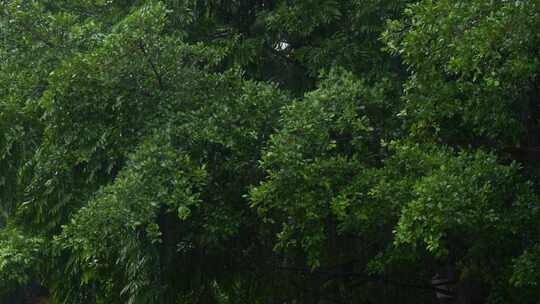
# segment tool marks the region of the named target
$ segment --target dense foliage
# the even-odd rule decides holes
[[[178,303],[438,303],[536,303],[540,295],[540,31],[540,1],[450,0],[236,0],[226,1],[186,0],[2,0],[0,12],[0,303],[24,303],[39,292],[51,303]]]

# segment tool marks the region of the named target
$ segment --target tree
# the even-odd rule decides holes
[[[441,294],[455,303],[532,303],[538,296],[540,259],[538,147],[538,35],[530,30],[540,23],[538,3],[531,1],[464,1],[256,0],[210,1],[170,0],[157,1],[7,0],[1,2],[0,93],[0,292],[8,302],[32,289],[47,289],[52,303],[374,303],[434,303]]]

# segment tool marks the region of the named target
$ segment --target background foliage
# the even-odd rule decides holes
[[[55,303],[438,303],[433,277],[449,280],[454,303],[535,303],[540,296],[540,197],[540,70],[539,47],[540,5],[538,1],[444,0],[300,0],[236,0],[230,1],[158,0],[3,0],[0,5],[0,302],[19,303],[39,292]]]

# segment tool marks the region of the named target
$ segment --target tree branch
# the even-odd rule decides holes
[[[154,63],[148,55],[148,51],[146,49],[143,41],[139,39],[138,44],[139,48],[146,58],[148,63],[150,66],[155,76],[158,83],[159,88],[163,91],[165,90],[165,86],[161,75],[158,71],[157,68]]]

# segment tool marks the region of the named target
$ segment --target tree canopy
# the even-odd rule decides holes
[[[527,303],[536,303],[540,297],[540,37],[540,2],[480,0],[160,0],[2,0],[0,8],[0,303],[24,303],[39,290],[52,303],[207,304],[246,303],[444,303]]]

